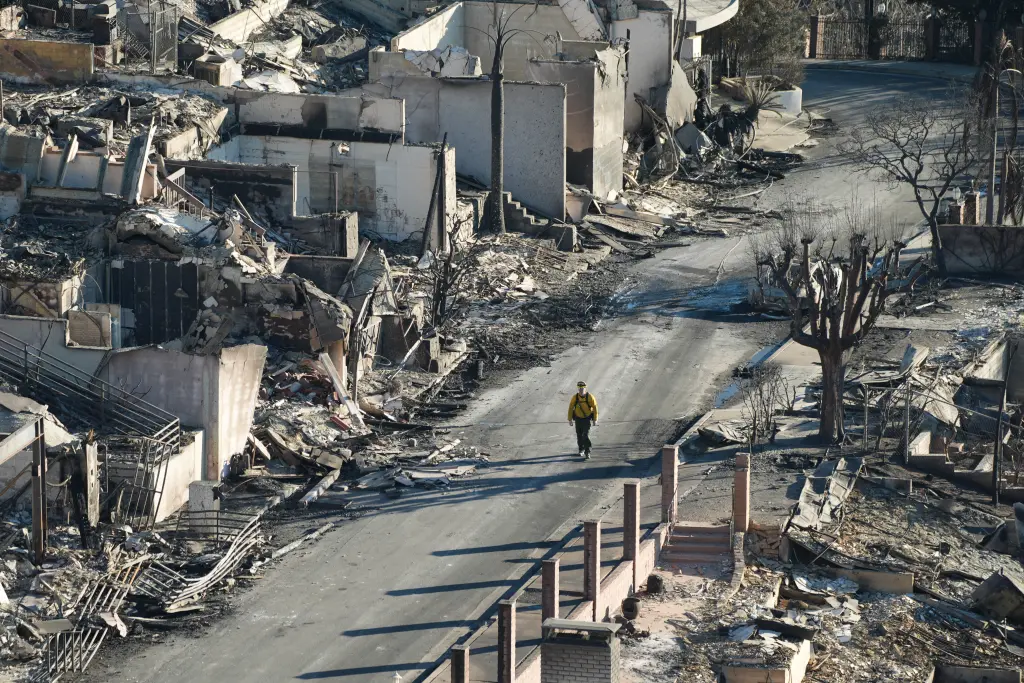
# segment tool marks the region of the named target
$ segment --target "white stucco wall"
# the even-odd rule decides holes
[[[667,83],[670,79],[672,59],[671,48],[673,17],[672,11],[640,10],[637,18],[612,22],[612,39],[626,39],[629,35],[629,67],[626,87],[625,106],[625,131],[634,133],[642,123],[642,111],[633,98],[638,93],[650,103],[652,89]]]
[[[521,202],[541,213],[560,219],[564,218],[565,196],[565,86],[560,84],[507,83],[505,87],[505,189]],[[485,80],[464,84],[450,80],[440,93],[439,134],[448,133],[449,143],[455,146],[458,171],[487,185],[491,179],[490,85]]]
[[[240,96],[244,100],[238,104],[238,118],[241,123],[260,123],[286,125],[310,125],[313,121],[325,128],[358,130],[366,128],[389,132],[400,133],[404,130],[404,104],[401,99],[389,98],[375,98],[369,101],[359,97],[341,97],[326,95],[310,95],[271,93],[257,93],[254,97]]]
[[[556,47],[556,31],[566,40],[581,40],[580,35],[558,5],[536,5],[509,3],[498,3],[498,10],[505,13],[503,21],[510,31],[517,31],[506,46],[504,57],[504,75],[506,80],[527,80],[526,71],[529,59],[547,59],[554,56]],[[493,36],[494,14],[494,5],[486,2],[465,2],[465,47],[474,55],[481,59],[481,67],[484,73],[490,72],[493,57],[493,44],[489,36]]]
[[[85,374],[94,375],[107,351],[87,348],[68,347],[66,343],[66,319],[59,319],[0,315],[0,331],[12,336],[24,343],[37,348],[41,348],[45,353],[73,366]]]
[[[402,241],[422,231],[426,222],[436,170],[436,149],[429,146],[358,142],[340,143],[332,141],[270,136],[245,136],[236,137],[230,143],[212,151],[209,158],[251,164],[291,164],[297,167],[296,197],[299,215],[308,215],[333,211],[336,207],[358,211],[360,226],[390,240]],[[446,198],[448,214],[454,211],[455,194]]]
[[[505,189],[525,205],[548,215],[562,217],[564,213],[565,143],[565,86],[560,84],[507,83],[505,87],[506,116]],[[439,79],[398,74],[381,82],[364,86],[356,92],[404,98],[406,103],[406,134],[409,142],[440,142],[447,131],[448,143],[455,148],[455,163],[458,173],[472,177],[485,184],[490,183],[490,81],[479,78]]]
[[[391,39],[391,51],[405,50],[429,51],[436,48],[441,49],[451,46],[465,46],[465,20],[464,3],[458,2],[424,20]]]

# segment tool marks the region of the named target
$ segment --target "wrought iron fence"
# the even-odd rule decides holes
[[[820,33],[817,57],[827,59],[860,59],[866,57],[868,48],[868,32],[866,23],[862,20],[828,20],[822,19],[819,24]]]
[[[880,26],[877,32],[878,50],[877,56],[874,54],[871,31],[869,31],[869,47],[868,54],[869,58],[912,60],[922,60],[927,58],[926,35],[926,26],[924,20],[901,22],[889,22]]]
[[[830,18],[811,16],[810,21],[810,36],[809,57],[827,59],[858,59],[933,60],[967,62],[972,61],[974,50],[974,28],[972,23],[957,19],[936,18],[932,19],[917,18],[894,20],[877,17],[873,20],[840,18]]]
[[[943,19],[939,24],[937,43],[936,49],[938,61],[946,61],[968,63],[973,60],[974,27],[972,23],[957,18]]]

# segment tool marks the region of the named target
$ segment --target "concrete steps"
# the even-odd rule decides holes
[[[662,550],[661,561],[679,564],[716,564],[731,555],[730,527],[726,525],[719,525],[683,522],[675,525],[670,534],[666,545]]]
[[[534,216],[520,203],[512,198],[511,193],[505,192],[503,196],[503,205],[507,230],[532,234],[542,231],[549,225],[551,221],[542,221]]]

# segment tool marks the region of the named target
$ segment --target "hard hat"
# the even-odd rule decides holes
[[[577,383],[577,387],[585,387],[587,386],[586,382],[582,381],[580,381]]]

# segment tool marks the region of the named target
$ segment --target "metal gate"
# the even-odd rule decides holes
[[[824,59],[875,59],[952,61],[969,63],[974,57],[974,25],[959,18],[910,18],[897,20],[882,16],[871,19],[836,18],[812,16],[810,20],[810,34],[809,57]]]
[[[175,71],[177,63],[178,27],[180,16],[180,8],[166,0],[155,0],[146,8],[130,5],[119,10],[116,16],[117,34],[121,38],[124,55],[125,65],[155,74]]]

